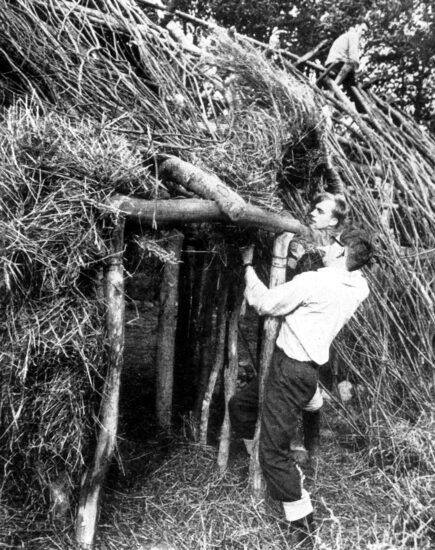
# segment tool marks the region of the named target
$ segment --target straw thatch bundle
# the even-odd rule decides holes
[[[115,189],[127,192],[147,193],[154,183],[146,175],[140,159],[123,137],[85,121],[69,124],[65,118],[54,113],[44,116],[35,115],[35,105],[20,103],[7,112],[0,131],[0,158],[2,177],[0,186],[1,208],[0,222],[2,270],[1,346],[2,354],[1,384],[2,424],[6,430],[4,444],[8,449],[7,461],[4,466],[19,488],[23,483],[35,491],[45,488],[64,471],[77,478],[84,461],[83,454],[94,424],[91,420],[95,399],[93,392],[100,387],[104,371],[104,323],[101,313],[103,304],[98,292],[98,278],[102,260],[107,254],[104,238],[104,224],[96,207]]]

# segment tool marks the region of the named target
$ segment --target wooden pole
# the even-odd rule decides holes
[[[101,405],[100,422],[100,430],[92,465],[85,475],[82,483],[76,525],[76,539],[80,548],[89,549],[93,547],[97,527],[99,507],[99,499],[103,483],[114,452],[117,434],[119,410],[119,401],[121,372],[123,364],[125,307],[123,265],[122,261],[124,242],[124,220],[121,216],[117,221],[114,227],[111,238],[111,253],[108,263],[105,281],[105,290],[107,306],[106,313],[108,367]]]
[[[192,427],[193,431],[192,435],[195,441],[197,440],[197,425],[194,417],[194,413],[196,401],[197,389],[199,382],[198,363],[199,365],[198,348],[200,329],[200,321],[202,309],[204,290],[207,277],[207,266],[210,267],[210,259],[208,255],[195,253],[199,251],[192,246],[190,256],[190,270],[189,275],[190,279],[189,283],[190,287],[190,300],[189,315],[186,339],[184,343],[183,366],[184,377],[183,382],[183,388],[190,394],[185,399],[185,403],[189,412],[192,416]]]
[[[169,234],[167,251],[173,254],[174,263],[165,263],[160,291],[160,305],[157,336],[156,381],[156,391],[155,396],[157,424],[167,432],[171,431],[174,380],[174,366],[178,297],[178,288],[181,254],[184,238],[182,234],[174,230]]]
[[[243,284],[239,284],[235,290],[236,294],[233,300],[233,306],[228,325],[228,363],[224,373],[225,409],[224,419],[221,427],[218,457],[217,462],[219,470],[222,474],[226,470],[229,456],[230,436],[230,424],[229,409],[228,405],[231,398],[235,393],[238,374],[238,325],[243,299]]]
[[[268,316],[264,319],[263,338],[260,357],[259,374],[259,412],[250,464],[250,479],[251,485],[254,495],[258,498],[262,498],[264,493],[264,482],[262,473],[259,462],[259,443],[262,412],[262,408],[264,397],[264,389],[275,346],[276,339],[278,335],[280,324],[280,318]],[[270,273],[270,288],[277,286],[285,282],[287,263],[287,257],[289,244],[294,235],[290,233],[284,233],[277,236],[274,242],[272,263]]]
[[[176,355],[174,379],[174,398],[180,407],[180,412],[190,411],[193,407],[193,399],[195,394],[193,377],[194,367],[192,359],[190,340],[192,313],[192,308],[193,288],[195,288],[195,269],[196,257],[195,250],[190,244],[182,251],[180,270],[179,300],[177,321],[176,344]]]
[[[215,303],[218,274],[216,264],[213,259],[204,266],[204,285],[202,290],[198,321],[198,332],[197,330],[199,364],[194,411],[194,416],[198,429],[200,425],[202,405],[207,389],[213,359],[212,352],[214,346],[213,341],[213,332]]]
[[[230,223],[230,219],[222,212],[217,204],[213,200],[191,199],[147,200],[119,195],[114,195],[105,205],[101,205],[103,209],[109,207],[110,211],[123,214],[131,220],[139,223],[153,226],[160,225],[173,225],[177,224],[223,222]],[[248,227],[254,227],[274,232],[289,232],[296,233],[308,239],[312,238],[311,230],[285,212],[279,213],[269,212],[258,207],[247,203],[243,216],[237,220],[237,225]]]
[[[313,57],[327,45],[328,41],[327,39],[324,39],[316,46],[311,50],[299,58],[294,64],[295,67],[298,68]]]
[[[225,340],[227,324],[227,317],[226,312],[228,292],[228,274],[221,271],[221,283],[218,292],[218,304],[216,328],[216,338],[214,359],[212,369],[209,378],[206,392],[202,404],[200,426],[200,434],[199,438],[201,447],[205,447],[207,443],[210,407],[217,380],[224,364],[225,354]]]

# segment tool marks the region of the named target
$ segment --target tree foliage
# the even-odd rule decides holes
[[[330,44],[339,35],[351,26],[365,21],[368,25],[363,50],[363,61],[360,81],[405,110],[417,120],[429,124],[435,113],[435,101],[433,91],[435,87],[435,9],[431,0],[296,0],[290,3],[286,0],[271,0],[267,3],[259,0],[198,0],[194,1],[180,0],[179,8],[202,17],[211,17],[224,27],[234,27],[239,32],[267,42],[273,28],[277,27],[284,32],[281,36],[282,45],[294,53],[302,55],[326,38]],[[319,55],[320,62],[325,62],[327,51],[326,47]]]

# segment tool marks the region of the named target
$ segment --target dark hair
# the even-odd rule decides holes
[[[340,236],[340,242],[348,249],[347,260],[346,264],[349,271],[354,271],[369,263],[373,256],[373,246],[371,237],[367,232],[361,229],[353,227],[349,227],[344,230]]]
[[[312,207],[316,206],[320,202],[326,200],[330,200],[334,201],[335,205],[332,211],[333,217],[337,218],[337,228],[341,227],[345,222],[348,215],[348,206],[345,199],[342,195],[334,194],[326,192],[322,192],[315,195],[312,202]]]

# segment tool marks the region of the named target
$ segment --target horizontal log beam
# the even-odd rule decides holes
[[[287,214],[270,212],[253,205],[247,203],[245,211],[241,217],[235,222],[222,212],[217,204],[212,200],[194,199],[147,200],[119,195],[114,195],[105,205],[123,214],[130,220],[152,226],[188,224],[189,223],[211,223],[215,222],[235,224],[245,227],[255,227],[277,233],[286,232],[292,232],[310,239],[310,232],[308,228]]]

